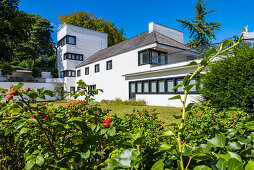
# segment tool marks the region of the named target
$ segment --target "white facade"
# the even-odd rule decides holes
[[[76,45],[71,44],[59,45],[58,50],[58,65],[59,75],[62,71],[69,70],[76,70],[76,76],[74,77],[68,77],[68,74],[64,79],[64,86],[65,90],[70,91],[70,87],[75,87],[75,90],[77,90],[76,82],[82,79],[87,85],[96,85],[96,89],[101,89],[104,91],[95,96],[95,101],[108,100],[113,100],[120,97],[123,100],[128,100],[133,97],[130,92],[130,83],[135,82],[136,87],[138,82],[143,82],[156,80],[157,83],[161,80],[167,81],[167,79],[171,79],[177,81],[185,75],[194,71],[196,67],[183,67],[190,62],[188,57],[194,53],[181,47],[185,45],[178,47],[173,46],[183,42],[183,33],[153,22],[148,25],[148,32],[149,36],[155,31],[167,38],[161,42],[168,40],[175,42],[172,46],[163,44],[156,41],[124,52],[104,58],[96,59],[94,54],[104,48],[107,55],[107,34],[94,31],[71,25],[64,25],[58,32],[58,41],[60,41],[64,36],[69,35],[76,37]],[[134,95],[137,100],[145,100],[150,105],[170,106],[181,107],[180,101],[170,101],[167,99],[177,94],[184,94],[180,92],[168,93],[165,87],[165,92],[161,93],[158,91],[155,93],[138,93],[137,88]],[[167,54],[167,63],[163,65],[158,66],[151,64],[147,64],[139,65],[139,52],[147,49],[152,50],[160,51]],[[95,60],[86,64],[78,65],[83,62],[70,59],[64,59],[64,54],[67,53],[83,54],[85,63],[87,58]],[[195,100],[199,95],[195,92],[188,97],[188,102]],[[108,61],[112,61],[112,69],[107,69],[106,65]],[[99,72],[95,72],[95,65],[99,65]],[[89,74],[85,76],[85,69],[89,67]],[[77,77],[77,71],[80,71],[80,75]],[[161,87],[157,84],[157,90]]]

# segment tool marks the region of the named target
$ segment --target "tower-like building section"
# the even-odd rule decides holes
[[[64,83],[63,87],[65,91],[70,91],[72,94],[76,89],[76,77],[80,75],[80,71],[76,71],[76,66],[78,65],[97,52],[102,49],[107,48],[107,34],[105,33],[87,29],[69,24],[64,24],[57,33],[57,66],[59,74],[59,77],[64,78]]]

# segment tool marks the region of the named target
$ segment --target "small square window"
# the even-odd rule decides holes
[[[139,52],[139,65],[146,64],[150,63],[149,62],[149,58],[148,51],[146,50],[147,51]]]
[[[66,36],[67,40],[67,43],[70,44],[76,45],[76,37],[72,36]]]
[[[89,67],[86,67],[85,70],[85,75],[89,75]]]
[[[95,73],[99,72],[100,71],[99,66],[99,64],[96,64],[95,67]]]
[[[108,61],[106,63],[106,69],[108,70],[112,69],[112,60]]]
[[[81,70],[77,70],[77,77],[80,77],[81,75]]]

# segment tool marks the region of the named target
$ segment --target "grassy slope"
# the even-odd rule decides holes
[[[181,108],[172,107],[156,106],[135,106],[120,104],[108,104],[101,102],[96,102],[95,104],[101,105],[99,107],[103,108],[101,109],[103,110],[107,109],[111,110],[110,114],[115,114],[119,116],[123,116],[126,114],[128,114],[134,110],[132,109],[141,110],[145,109],[147,110],[156,109],[155,113],[156,112],[159,113],[159,118],[167,124],[175,122],[177,122],[177,120],[173,117],[174,113],[176,115],[180,115],[181,113]],[[66,106],[66,103],[54,103],[54,107],[56,107],[60,105]]]

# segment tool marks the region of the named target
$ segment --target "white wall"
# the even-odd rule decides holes
[[[43,88],[43,86],[45,90],[49,90],[54,91],[55,86],[56,87],[60,87],[63,85],[56,83],[44,83],[28,82],[21,82],[25,85],[23,87],[24,89],[28,87],[35,90],[39,88]],[[6,89],[10,90],[10,85],[15,85],[19,83],[17,82],[0,82],[0,87]],[[48,101],[48,100],[53,101],[57,99],[56,97],[52,97],[46,96],[46,100]],[[41,99],[38,98],[37,101],[46,101],[42,99]],[[15,99],[15,96],[14,97]]]

